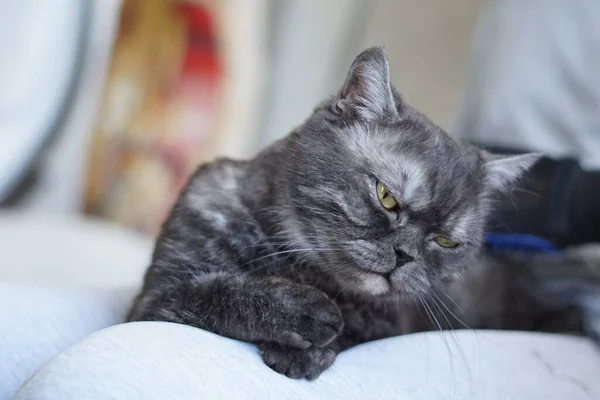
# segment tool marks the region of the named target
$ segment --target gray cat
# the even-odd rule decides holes
[[[404,102],[391,85],[387,57],[381,48],[370,48],[355,58],[341,92],[320,104],[302,126],[249,161],[218,160],[201,166],[190,180],[163,226],[142,291],[132,309],[128,320],[153,320],[183,323],[258,345],[266,365],[288,377],[314,379],[332,364],[338,352],[362,342],[430,328],[417,317],[414,311],[435,295],[442,307],[440,294],[447,285],[451,290],[466,267],[474,265],[480,253],[486,220],[495,196],[507,190],[536,159],[538,155],[494,156],[472,146],[461,145],[423,115]],[[477,282],[477,272],[471,282]]]

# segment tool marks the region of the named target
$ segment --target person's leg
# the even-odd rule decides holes
[[[600,369],[600,354],[586,339],[536,334],[460,331],[441,334],[434,332],[397,337],[365,344],[341,353],[333,366],[314,381],[292,380],[269,369],[262,361],[255,347],[188,326],[159,322],[137,322],[112,327],[94,334],[73,346],[46,365],[22,387],[15,400],[124,399],[215,399],[329,399],[474,399],[577,399],[600,398],[600,385],[597,380]]]
[[[47,288],[24,284],[0,283],[0,400],[11,399],[21,384],[48,360],[80,339],[100,329],[122,322],[133,292],[118,290],[98,290],[86,288],[53,287]]]

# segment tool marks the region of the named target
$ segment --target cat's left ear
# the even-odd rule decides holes
[[[541,158],[541,153],[529,153],[517,155],[497,155],[481,150],[482,157],[484,161],[485,175],[485,182],[488,189],[493,190],[505,191],[511,187],[522,175],[526,171]]]
[[[357,56],[351,67],[337,101],[336,106],[338,110],[343,111],[349,108],[355,111],[357,117],[366,121],[374,121],[397,116],[397,112],[391,83],[387,55],[382,47],[374,47],[365,50]]]

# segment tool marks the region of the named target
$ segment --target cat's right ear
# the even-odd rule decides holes
[[[494,191],[505,191],[521,177],[523,173],[527,170],[540,159],[541,153],[529,153],[509,156],[503,155],[493,154],[483,150],[479,150],[484,162],[485,174],[485,182],[488,189]]]
[[[337,112],[342,113],[349,109],[353,111],[358,118],[367,121],[374,121],[397,117],[397,111],[391,83],[387,55],[382,47],[372,47],[359,54],[354,61],[346,78],[344,85],[334,106]]]

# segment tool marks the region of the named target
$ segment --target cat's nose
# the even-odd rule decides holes
[[[411,256],[402,250],[400,249],[395,248],[395,251],[397,255],[396,262],[396,268],[402,267],[404,265],[414,260],[414,257]]]

